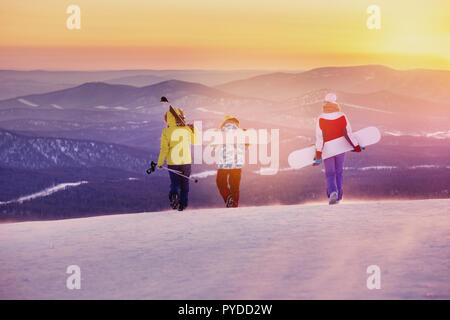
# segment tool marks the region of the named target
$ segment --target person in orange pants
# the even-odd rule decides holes
[[[240,190],[239,191],[242,172],[241,168],[236,169],[218,169],[216,182],[220,193],[227,207],[238,207]]]
[[[216,151],[218,152],[218,167],[216,183],[220,193],[227,207],[238,207],[239,203],[240,183],[241,182],[242,170],[245,158],[245,154],[246,144],[232,144],[228,145],[224,144],[217,147]],[[239,119],[230,116],[226,116],[219,129],[225,134],[228,132],[235,133],[239,130]]]

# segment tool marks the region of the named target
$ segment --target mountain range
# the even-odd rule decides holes
[[[95,108],[101,110],[111,108],[118,110],[126,110],[129,108],[140,109],[159,104],[159,98],[163,95],[168,95],[171,99],[175,99],[189,95],[196,95],[214,98],[232,97],[232,95],[200,84],[187,82],[176,80],[170,80],[143,87],[137,87],[125,85],[115,85],[99,82],[93,82],[87,83],[71,88],[40,94],[27,95],[0,101],[0,108],[20,108],[25,106],[37,108],[57,109],[61,110],[78,108],[79,109]]]
[[[40,137],[29,137],[16,134],[6,131],[0,131],[0,166],[5,167],[28,169],[28,170],[67,167],[83,167],[88,168],[95,167],[116,168],[131,172],[144,172],[147,168],[149,161],[148,159],[155,156],[144,151],[121,145],[109,144],[96,141],[89,141]]]
[[[286,159],[291,151],[313,144],[316,117],[320,114],[324,96],[329,92],[336,92],[341,107],[350,120],[354,131],[367,126],[377,126],[383,134],[381,142],[358,155],[348,154],[346,162],[347,196],[360,198],[401,197],[447,197],[450,189],[447,148],[450,136],[448,124],[450,84],[447,71],[418,70],[402,71],[379,66],[354,67],[329,67],[294,73],[281,72],[248,77],[221,85],[211,85],[179,80],[165,80],[163,72],[152,74],[114,71],[94,74],[103,77],[105,81],[88,82],[37,94],[24,94],[0,101],[0,201],[8,201],[39,192],[56,184],[88,182],[82,185],[44,197],[0,207],[9,216],[49,218],[162,209],[166,208],[166,190],[168,183],[165,172],[149,176],[145,174],[149,161],[157,159],[161,131],[165,126],[163,115],[167,110],[158,102],[162,95],[167,96],[173,105],[185,109],[189,123],[201,119],[203,129],[217,128],[227,114],[238,117],[243,128],[280,129],[280,172],[274,176],[260,176],[258,165],[245,166],[242,188],[243,204],[261,205],[271,203],[296,203],[324,197],[321,170],[306,168],[298,172],[289,170]],[[213,196],[215,187],[215,166],[195,165],[193,173],[199,175],[202,182],[191,189],[192,206],[222,206],[220,198]],[[87,73],[31,71],[33,81],[65,84],[91,76]],[[183,73],[193,78],[218,79],[219,74],[195,71]],[[10,72],[8,76],[16,75],[20,81],[23,72]],[[120,84],[124,77],[135,85]],[[144,83],[152,76],[157,83]],[[230,72],[229,77],[238,77]]]
[[[246,79],[236,80],[216,87],[220,89],[238,95],[243,95],[273,100],[282,100],[296,97],[313,90],[325,88],[332,90],[364,94],[382,91],[389,91],[393,93],[447,104],[450,99],[450,71],[430,70],[396,70],[383,66],[370,65],[366,66],[336,67],[324,67],[298,73],[275,73],[260,75]]]
[[[0,70],[0,99],[7,99],[30,94],[38,94],[70,88],[89,82],[103,82],[111,84],[119,84],[137,86],[142,87],[173,79],[191,82],[195,82],[210,86],[213,86],[231,81],[245,78],[266,73],[268,71],[260,70],[233,70],[229,71],[213,70],[123,70],[89,71],[58,71],[36,70],[27,71],[11,70]]]

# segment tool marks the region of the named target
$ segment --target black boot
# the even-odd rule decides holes
[[[232,194],[229,194],[226,200],[226,207],[229,208],[233,207],[234,205],[234,199]]]
[[[170,204],[171,208],[175,210],[179,207],[179,203],[178,194],[174,193],[169,196]]]

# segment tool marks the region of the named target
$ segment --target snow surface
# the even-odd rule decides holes
[[[108,299],[316,299],[320,298],[393,299],[450,299],[450,222],[449,217],[450,199],[439,200],[344,203],[334,206],[322,204],[193,210],[106,216],[56,221],[0,224],[0,299]],[[370,264],[381,267],[381,290],[370,290],[366,288],[367,268]],[[78,265],[81,269],[81,290],[66,289],[68,265]]]

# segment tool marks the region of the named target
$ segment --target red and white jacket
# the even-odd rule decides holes
[[[323,147],[325,142],[336,139],[341,137],[345,137],[352,145],[356,151],[360,151],[360,149],[358,141],[352,132],[351,126],[349,121],[345,114],[339,111],[335,112],[323,113],[318,117],[316,125],[316,155],[317,159],[321,158]]]

